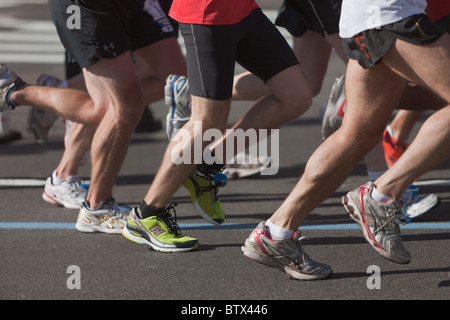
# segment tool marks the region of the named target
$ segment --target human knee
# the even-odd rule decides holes
[[[118,120],[118,122],[124,123],[126,125],[134,126],[140,119],[144,110],[145,106],[143,99],[129,96],[131,97],[123,99],[107,98],[95,102],[95,106],[96,112],[94,113],[94,117],[93,122],[98,124],[102,121],[108,111],[115,116],[113,117]]]
[[[303,87],[301,88],[297,88],[286,93],[282,96],[275,96],[275,100],[276,98],[280,104],[280,110],[286,121],[292,120],[300,116],[309,109],[312,103],[313,99],[312,93],[309,87]]]

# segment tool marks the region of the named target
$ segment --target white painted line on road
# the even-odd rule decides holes
[[[20,5],[27,4],[48,4],[48,0],[1,0],[0,3],[0,7],[16,7]]]
[[[0,187],[28,187],[45,186],[45,181],[47,180],[37,179],[0,179]]]
[[[437,179],[435,180],[426,180],[414,182],[414,185],[419,186],[450,186],[450,179]]]
[[[45,186],[46,179],[30,179],[24,178],[20,179],[11,179],[3,178],[5,179],[0,179],[0,187],[32,187]],[[88,185],[89,184],[89,180],[82,180],[82,184],[84,185]]]
[[[20,54],[16,53],[4,54],[0,52],[0,61],[10,63],[17,63],[40,64],[63,64],[65,60],[64,54],[35,54],[29,53],[31,54]]]
[[[13,45],[7,46],[2,46],[0,49],[0,53],[26,53],[39,54],[58,53],[59,55],[64,54],[64,49],[61,45],[55,44],[43,44],[39,43],[39,44],[35,43],[29,44],[31,43],[18,43]]]

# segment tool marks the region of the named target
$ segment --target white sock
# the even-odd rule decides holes
[[[381,193],[375,188],[373,188],[370,196],[376,201],[386,203],[393,199],[393,198],[387,196]]]
[[[59,179],[56,174],[56,170],[54,170],[54,172],[52,174],[52,181],[53,185],[58,185],[63,181],[65,180],[63,179]]]
[[[290,239],[295,232],[291,230],[280,227],[276,225],[269,220],[268,219],[265,223],[266,230],[266,235],[273,240],[277,240]]]

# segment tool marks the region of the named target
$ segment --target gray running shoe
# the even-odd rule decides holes
[[[348,193],[342,199],[342,203],[345,209],[353,220],[360,226],[364,237],[373,248],[384,257],[396,263],[405,264],[410,262],[411,256],[409,252],[404,248],[401,238],[399,224],[404,224],[410,221],[402,212],[402,204],[394,200],[387,203],[378,202],[369,197],[374,186],[370,181],[368,183]]]
[[[11,110],[15,109],[18,105],[12,98],[14,91],[25,85],[25,82],[5,64],[0,64],[0,112],[7,110]]]
[[[314,280],[326,278],[332,273],[331,267],[325,264],[314,261],[307,255],[301,245],[301,241],[303,238],[298,230],[291,239],[281,240],[273,240],[268,238],[265,234],[265,222],[261,222],[247,239],[241,249],[245,257],[269,267],[276,268],[286,273],[292,278],[298,280]]]
[[[41,110],[35,107],[32,107],[29,113],[28,118],[28,131],[32,133],[35,138],[37,143],[45,143],[48,139],[49,132],[58,118],[59,117],[51,113]],[[37,81],[37,85],[51,87],[57,87],[62,81],[56,77],[44,74],[43,74],[38,77]]]
[[[323,141],[338,130],[342,123],[346,105],[345,86],[345,76],[341,74],[335,81],[332,87],[331,91],[322,122],[322,135]]]
[[[169,141],[173,138],[176,133],[189,121],[191,114],[189,83],[186,77],[177,75],[171,75],[166,79],[165,94],[165,102],[169,109],[166,119],[166,134]]]
[[[100,232],[114,234],[121,234],[125,225],[132,208],[119,206],[112,197],[95,208],[89,208],[86,202],[82,202],[75,228],[79,231],[89,233]]]

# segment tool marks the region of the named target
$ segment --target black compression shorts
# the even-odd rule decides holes
[[[286,28],[293,37],[301,37],[308,29],[318,33],[331,35],[339,32],[339,23],[342,1],[343,0],[285,0],[279,10],[275,23],[278,26]]]
[[[241,21],[231,25],[201,25],[180,23],[180,30],[185,42],[188,76],[192,95],[219,100],[225,100],[230,99],[232,95],[233,81],[236,62],[249,71],[257,76],[265,82],[280,72],[298,63],[297,59],[288,43],[271,21],[258,8]]]

